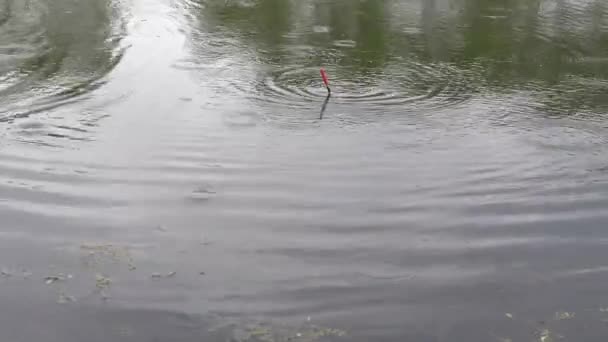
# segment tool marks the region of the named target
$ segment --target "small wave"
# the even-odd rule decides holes
[[[104,77],[119,63],[124,51],[120,44],[124,32],[123,21],[119,9],[99,1],[83,1],[74,6],[65,1],[58,1],[50,5],[43,1],[30,1],[26,2],[7,0],[6,5],[8,9],[0,19],[0,50],[3,56],[0,68],[0,122],[10,123],[15,120],[70,104],[89,94],[104,84]],[[66,31],[65,27],[71,27],[70,31]]]

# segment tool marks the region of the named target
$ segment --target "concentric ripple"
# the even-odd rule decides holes
[[[473,92],[473,83],[468,81],[466,75],[455,67],[448,65],[429,65],[413,62],[395,64],[379,72],[359,73],[335,67],[327,67],[332,93],[329,103],[351,124],[362,123],[372,123],[380,117],[390,120],[397,120],[411,114],[425,115],[440,111],[447,107],[452,107],[470,98]],[[327,92],[320,78],[318,66],[294,66],[272,72],[256,84],[251,94],[244,94],[251,97],[261,106],[267,105],[304,110],[318,111],[322,102],[327,96]],[[292,115],[287,111],[276,111],[270,110],[268,116],[271,121],[296,121],[303,119],[296,111]]]

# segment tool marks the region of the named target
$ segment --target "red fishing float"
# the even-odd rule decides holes
[[[331,90],[329,86],[329,81],[326,72],[324,68],[322,68],[321,67],[320,72],[323,82],[327,89],[328,93],[331,93]]]

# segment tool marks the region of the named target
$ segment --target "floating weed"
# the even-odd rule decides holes
[[[110,278],[100,274],[98,274],[95,276],[96,282],[96,286],[99,290],[103,290],[109,288],[112,282],[112,281]]]
[[[556,320],[566,320],[571,319],[575,317],[575,313],[573,312],[559,311],[561,312],[556,312],[554,317],[555,317]]]
[[[58,273],[60,274],[48,276],[44,278],[45,284],[50,285],[57,282],[62,282],[72,278],[74,277],[70,274],[66,275],[62,273]]]
[[[541,342],[555,342],[564,338],[564,336],[556,334],[547,328],[542,328],[538,333],[538,341]]]
[[[320,338],[325,337],[342,337],[346,336],[346,332],[342,330],[330,328],[314,327],[311,329],[305,330],[301,335],[301,337],[305,337],[307,341],[314,341]]]
[[[338,329],[314,326],[308,326],[298,329],[287,327],[280,327],[260,324],[248,328],[243,338],[236,340],[242,342],[308,342],[325,341],[346,336],[346,332]]]
[[[133,259],[129,250],[127,247],[117,246],[110,244],[88,244],[81,244],[80,249],[84,252],[83,263],[87,266],[92,267],[96,267],[105,263],[127,263],[130,271],[136,269]]]
[[[272,330],[269,327],[257,326],[248,331],[248,336],[245,341],[269,342],[274,342],[275,340]]]
[[[208,189],[204,187],[201,187],[197,188],[191,193],[190,198],[191,200],[196,201],[206,201],[211,200],[216,193],[215,191]]]
[[[150,277],[154,279],[170,278],[175,276],[176,275],[176,271],[172,271],[165,274],[160,273],[156,272],[151,274]]]
[[[45,283],[48,285],[53,284],[53,283],[61,280],[61,278],[57,276],[48,276],[50,277],[45,277]]]
[[[557,334],[552,331],[548,329],[544,329],[541,331],[540,338],[541,342],[555,342],[564,338],[564,336]]]
[[[542,342],[551,342],[553,341],[550,331],[547,329],[542,329],[539,334],[539,341]]]

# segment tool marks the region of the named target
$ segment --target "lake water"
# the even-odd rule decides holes
[[[375,341],[424,342],[607,341],[608,327],[608,2],[597,0],[0,0],[0,340],[8,342]],[[326,68],[333,93],[329,99],[318,72]]]

